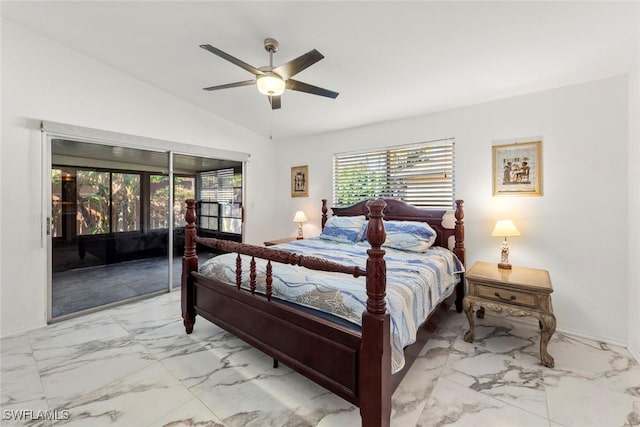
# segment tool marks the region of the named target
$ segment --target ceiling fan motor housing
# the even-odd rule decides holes
[[[270,38],[266,38],[264,41],[264,47],[266,51],[270,53],[274,53],[278,51],[279,44],[276,39]]]

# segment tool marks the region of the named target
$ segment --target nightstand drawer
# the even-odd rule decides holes
[[[477,289],[477,295],[480,297],[485,299],[531,307],[536,308],[536,300],[534,295],[516,291],[480,285],[476,285]]]

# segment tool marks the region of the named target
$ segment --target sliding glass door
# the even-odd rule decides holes
[[[172,159],[174,174],[174,209],[175,227],[173,245],[174,258],[172,276],[172,285],[174,289],[180,287],[181,269],[181,258],[184,252],[184,232],[186,207],[185,200],[195,198],[197,219],[196,225],[198,236],[220,238],[242,242],[243,238],[243,193],[242,189],[243,181],[243,163],[229,160],[207,158],[182,154],[175,154]],[[199,266],[217,254],[215,251],[203,247],[198,250]]]
[[[167,292],[169,280],[169,154],[136,149],[53,138],[51,142],[51,318],[55,319],[158,292]]]
[[[118,303],[169,291],[180,287],[181,259],[184,249],[186,199],[197,199],[199,221],[197,225],[199,235],[242,241],[243,215],[243,163],[239,162],[75,140],[66,138],[50,138],[50,170],[49,229],[50,301],[49,320],[57,320]],[[216,254],[206,250],[199,251],[202,263]]]

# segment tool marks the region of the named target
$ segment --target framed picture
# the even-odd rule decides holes
[[[295,166],[291,168],[291,197],[308,197],[309,178],[308,175],[308,165],[302,166]]]
[[[537,196],[542,196],[542,158],[541,147],[542,141],[533,141],[529,142],[521,142],[509,144],[493,146],[493,196],[506,195]]]

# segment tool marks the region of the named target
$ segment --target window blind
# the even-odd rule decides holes
[[[233,167],[228,169],[225,169],[207,172],[203,172],[199,174],[200,183],[199,200],[202,201],[206,201],[224,203],[230,203],[234,201],[234,194],[233,181],[234,171]]]
[[[333,202],[335,206],[346,206],[367,198],[384,197],[401,199],[415,206],[427,208],[450,209],[454,203],[454,150],[455,142],[452,138],[416,144],[371,150],[372,151],[336,154],[333,158]]]

